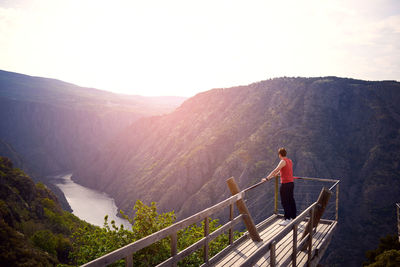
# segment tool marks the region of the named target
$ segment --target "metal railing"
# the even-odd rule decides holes
[[[339,217],[339,193],[340,179],[315,178],[305,177],[296,177],[295,182],[296,184],[296,180],[300,180],[308,182],[321,182],[320,186],[316,188],[317,190],[313,196],[314,201],[319,194],[321,187],[327,187],[329,190],[334,192],[334,196],[335,200],[334,207],[332,207],[334,213],[330,219],[338,221]],[[274,178],[274,189],[273,196],[274,194],[273,203],[273,214],[278,214],[280,210],[279,209],[279,178],[278,176]],[[246,198],[248,197],[248,193],[254,189],[265,183],[266,182],[259,182],[243,190],[246,194]],[[312,201],[307,203],[306,208],[314,203]],[[325,186],[324,184],[330,184]],[[296,185],[296,187],[299,186],[301,185]],[[296,203],[298,201],[296,198]]]
[[[297,179],[304,180],[313,181],[317,181],[327,183],[332,183],[334,184],[329,187],[329,191],[335,191],[335,220],[338,221],[339,217],[339,188],[340,180],[336,179],[318,178],[301,177],[297,177]]]
[[[125,266],[133,266],[133,253],[161,240],[169,237],[171,241],[171,257],[156,266],[176,266],[179,261],[203,247],[204,251],[203,255],[204,265],[211,265],[217,262],[226,255],[227,252],[249,236],[245,235],[235,241],[233,239],[233,230],[235,225],[244,220],[246,216],[251,216],[244,214],[240,214],[234,218],[234,203],[243,200],[250,191],[267,182],[259,182],[222,201],[213,206],[206,209],[159,231],[116,250],[83,265],[84,266],[105,266],[125,258]],[[266,243],[256,253],[257,257],[265,252],[270,248],[272,256],[272,249],[277,242],[293,229],[297,239],[297,226],[308,214],[312,219],[316,203],[315,201],[278,234],[272,239]],[[178,231],[182,230],[191,225],[201,222],[204,221],[204,237],[178,253],[177,244]],[[229,236],[229,244],[225,249],[209,259],[209,243],[224,232],[228,232]],[[209,218],[213,215],[229,206],[229,221],[213,232],[209,234]],[[336,212],[335,219],[338,220],[339,186],[339,180],[302,177],[297,178],[299,179],[334,183],[329,190],[336,189]],[[274,186],[274,214],[278,215],[279,185],[279,177],[275,177]],[[309,240],[310,256],[311,258],[311,246],[312,238],[305,238],[304,241]],[[252,261],[256,258],[252,255]],[[292,257],[295,264],[295,258]],[[310,232],[312,237],[312,230]]]

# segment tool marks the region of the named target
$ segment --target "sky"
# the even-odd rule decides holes
[[[92,87],[119,93],[149,96],[170,95],[189,97],[206,90],[242,85],[277,77],[308,77],[331,76],[347,77],[366,80],[400,80],[400,0],[394,0],[280,0],[245,0],[241,1],[233,0],[141,0],[0,0],[0,69],[31,75],[58,79],[87,87]]]

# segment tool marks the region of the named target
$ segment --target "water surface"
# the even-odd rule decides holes
[[[72,213],[81,219],[98,226],[103,226],[105,215],[108,215],[108,221],[110,226],[111,219],[115,221],[117,226],[123,224],[126,229],[131,229],[131,226],[128,221],[116,216],[118,213],[118,208],[116,207],[114,199],[104,193],[85,187],[74,182],[71,178],[72,174],[63,174],[54,177],[54,184],[61,189],[73,211]]]

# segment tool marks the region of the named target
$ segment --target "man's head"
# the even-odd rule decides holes
[[[287,153],[285,148],[280,148],[278,151],[278,155],[280,158],[285,157],[286,157]]]

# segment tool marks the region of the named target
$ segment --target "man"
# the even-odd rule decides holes
[[[281,179],[281,185],[280,189],[281,203],[284,209],[284,221],[279,224],[285,226],[290,223],[290,221],[296,217],[296,205],[293,194],[294,189],[293,165],[292,161],[286,157],[287,153],[284,147],[278,150],[278,154],[280,161],[278,165],[266,178],[262,178],[262,181],[269,181],[280,173]]]

